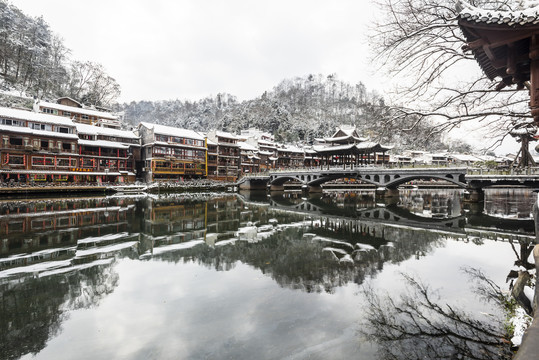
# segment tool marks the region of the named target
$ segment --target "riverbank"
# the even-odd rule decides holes
[[[134,184],[114,184],[92,185],[65,184],[19,185],[0,186],[0,198],[14,198],[24,196],[60,195],[78,195],[82,194],[101,195],[108,195],[120,193],[128,194],[139,193],[150,193],[154,194],[169,193],[194,192],[224,192],[235,191],[235,184],[231,183],[208,180],[195,180],[191,181],[168,183]]]
[[[83,194],[100,195],[144,193],[157,194],[191,192],[233,192],[238,190],[237,184],[232,182],[227,182],[203,179],[178,182],[156,182],[149,184],[138,183],[134,184],[103,184],[99,185],[87,184],[82,185],[76,184],[45,184],[29,185],[25,184],[19,185],[15,183],[10,185],[4,184],[0,188],[0,198],[11,198],[25,196],[58,195],[78,195]],[[458,189],[458,186],[446,182],[432,181],[423,181],[419,180],[409,184],[400,185],[402,189],[443,189],[447,188]],[[357,182],[352,183],[326,183],[321,187],[326,190],[346,190],[350,191],[359,190],[373,190],[376,188],[372,184],[368,184]],[[301,184],[285,184],[284,189],[290,191],[299,191],[303,188]]]
[[[43,185],[41,186],[18,186],[0,187],[0,197],[7,198],[25,196],[37,196],[45,194],[69,195],[90,194],[100,194],[107,195],[115,192],[116,191],[106,186],[91,186],[69,185],[67,186],[61,185]]]

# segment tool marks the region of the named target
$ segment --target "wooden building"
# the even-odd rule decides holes
[[[241,169],[240,168],[240,149],[238,143],[238,136],[227,132],[213,130],[207,133],[207,138],[214,143],[217,144],[217,166],[214,173],[209,173],[207,177],[218,180],[234,181],[239,177]]]
[[[260,158],[258,155],[258,148],[240,140],[238,143],[240,150],[240,160],[241,174],[254,173],[260,173]]]
[[[145,181],[149,182],[154,181],[176,181],[194,178],[206,177],[207,173],[207,153],[206,140],[204,136],[194,131],[161,125],[141,122],[138,128],[142,144],[143,177]]]
[[[77,147],[78,139],[75,124],[69,119],[22,110],[0,107],[0,131],[1,135],[0,152],[0,181],[5,182],[18,181],[22,182],[45,181],[53,182],[60,181],[76,181],[77,172],[72,170],[78,166]]]
[[[74,123],[71,119],[59,116],[0,107],[0,129],[1,135],[0,158],[0,181],[5,182],[15,181],[20,182],[74,183],[131,182],[135,180],[134,163],[140,147],[138,137],[131,132]]]
[[[74,122],[91,125],[120,129],[121,123],[119,116],[106,111],[101,111],[94,107],[88,107],[77,101],[67,97],[58,99],[55,103],[38,100],[37,99],[33,110],[48,114],[60,116],[72,119]]]
[[[304,150],[298,147],[290,145],[283,145],[277,148],[277,162],[276,167],[281,169],[296,168],[300,168],[304,167],[305,154]]]
[[[90,170],[90,174],[86,175],[86,181],[91,182],[122,183],[135,181],[135,174],[141,172],[141,149],[139,137],[131,131],[127,131],[83,124],[76,124],[77,131],[79,138],[78,142],[79,166],[83,172]]]

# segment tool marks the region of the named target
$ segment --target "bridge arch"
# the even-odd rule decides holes
[[[453,174],[439,175],[431,174],[433,175],[417,174],[412,174],[400,177],[395,176],[393,180],[383,185],[389,188],[395,188],[407,182],[415,180],[443,180],[451,183],[463,188],[467,186],[465,182],[458,181],[461,179],[454,179]]]
[[[402,184],[414,180],[423,179],[432,180],[442,180],[464,188],[469,184],[465,169],[458,168],[450,169],[375,169],[371,168],[367,169],[357,168],[355,169],[330,169],[324,170],[289,172],[278,172],[270,173],[266,181],[268,185],[282,185],[286,182],[291,181],[301,184],[315,187],[330,181],[345,178],[349,178],[378,187],[395,188]],[[486,185],[481,184],[483,188]]]
[[[278,176],[274,176],[270,177],[269,184],[272,185],[282,185],[286,182],[291,181],[297,181],[301,183],[306,183],[299,177],[301,176],[285,175],[280,175],[282,176],[276,175]]]

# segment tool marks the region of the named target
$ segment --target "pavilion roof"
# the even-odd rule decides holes
[[[350,154],[360,154],[376,152],[384,152],[389,150],[393,148],[392,146],[385,146],[378,143],[372,142],[365,142],[358,144],[350,144],[335,146],[318,146],[316,145],[312,147],[317,153],[327,155]]]
[[[350,135],[344,135],[346,136],[332,137],[323,139],[327,142],[332,142],[336,143],[346,141],[352,140],[358,142],[366,141],[368,139],[366,138],[361,138],[356,136]]]
[[[525,26],[537,24],[539,23],[539,6],[537,2],[523,1],[519,10],[510,11],[496,10],[489,10],[477,8],[462,0],[457,2],[457,9],[459,12],[459,18],[472,22],[497,25],[505,25],[513,27]]]
[[[505,85],[520,84],[530,79],[530,38],[535,34],[539,34],[539,7],[536,2],[524,2],[519,10],[513,11],[488,10],[475,7],[462,0],[457,1],[458,23],[468,43],[462,49],[472,51],[479,65],[487,77],[491,80],[499,76]]]

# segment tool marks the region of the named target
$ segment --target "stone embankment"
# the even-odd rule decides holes
[[[102,195],[106,195],[118,193],[173,193],[184,192],[211,191],[215,192],[228,191],[235,191],[235,183],[215,181],[203,179],[204,180],[194,180],[179,182],[164,182],[148,184],[127,184],[123,185],[119,184],[40,184],[32,185],[12,183],[13,184],[0,184],[0,198],[5,198],[27,196],[60,195],[78,195],[83,194]]]

